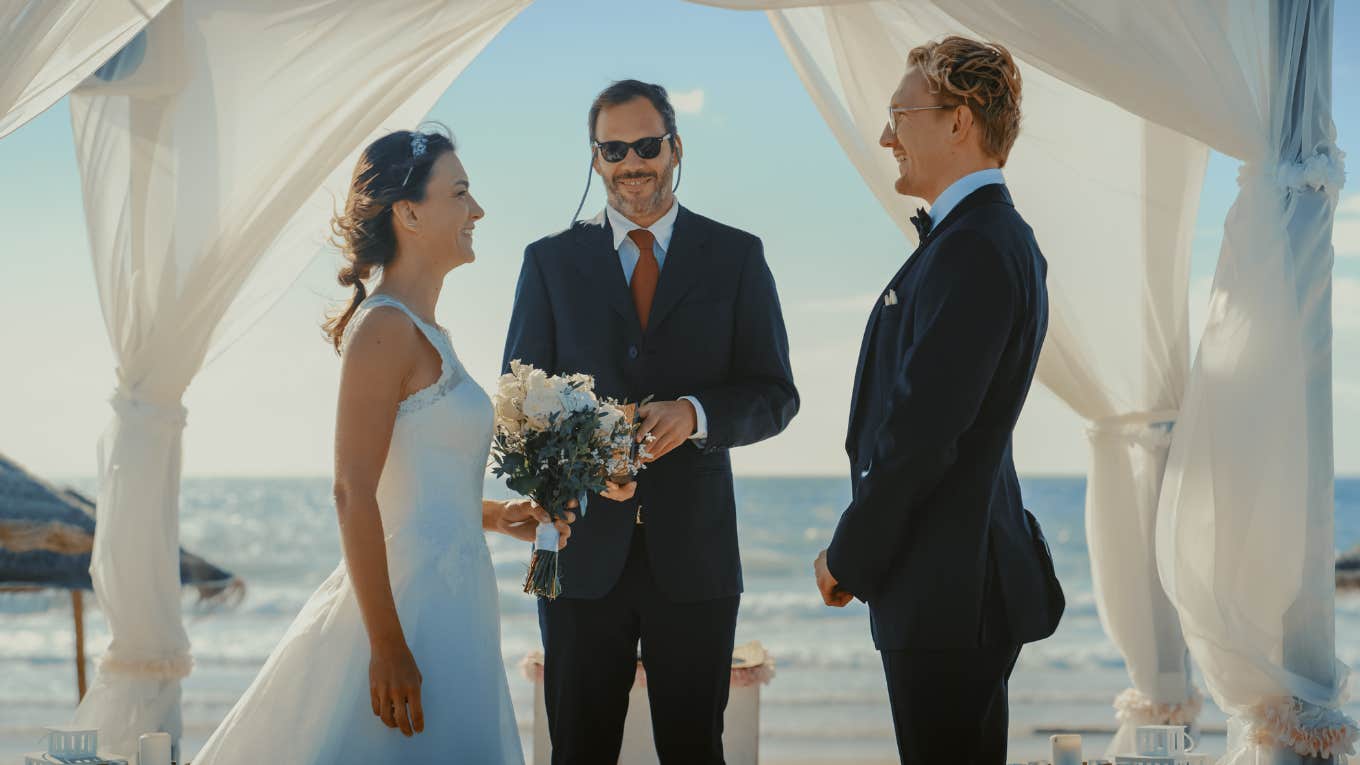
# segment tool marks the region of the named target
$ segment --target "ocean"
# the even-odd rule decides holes
[[[761,759],[771,762],[890,761],[896,756],[880,661],[869,638],[867,608],[857,602],[841,610],[823,607],[813,582],[810,563],[827,542],[850,491],[844,478],[738,478],[736,485],[746,590],[741,602],[737,643],[759,640],[776,660],[777,676],[762,690]],[[182,544],[245,579],[248,592],[234,610],[203,610],[186,598],[185,617],[197,667],[184,682],[185,753],[193,753],[251,680],[304,601],[341,558],[329,479],[186,478],[182,494]],[[1086,731],[1089,754],[1100,754],[1114,721],[1111,701],[1128,683],[1121,656],[1103,633],[1094,603],[1083,519],[1084,478],[1030,478],[1022,481],[1025,500],[1045,528],[1068,599],[1068,609],[1056,636],[1024,648],[1011,683],[1011,760],[1036,759],[1047,754],[1047,734],[1056,728]],[[66,722],[76,697],[70,601],[64,592],[0,596],[0,763],[16,762],[20,753],[38,748],[42,725]],[[525,653],[540,648],[534,601],[521,591],[528,546],[493,533],[488,536],[500,584],[504,660],[522,732],[529,737],[534,689],[518,670]],[[1337,551],[1360,544],[1360,478],[1337,481]],[[1337,601],[1337,646],[1341,659],[1354,667],[1360,660],[1360,596],[1342,594]],[[109,641],[106,625],[95,607],[86,616],[87,652],[97,658]],[[1222,751],[1223,714],[1209,703],[1202,718],[1208,751]],[[509,497],[502,485],[488,479],[487,496]],[[1360,718],[1360,706],[1352,702],[1346,711]],[[93,481],[75,481],[77,488],[92,490]]]

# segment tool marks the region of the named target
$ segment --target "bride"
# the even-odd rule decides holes
[[[547,515],[533,503],[484,501],[481,496],[493,424],[491,401],[460,364],[446,331],[433,321],[444,277],[456,267],[474,261],[473,228],[484,212],[471,195],[468,179],[450,138],[441,133],[399,131],[378,139],[365,149],[355,171],[344,212],[332,223],[347,260],[338,280],[356,290],[349,308],[326,323],[327,335],[342,357],[335,449],[335,498],[345,559],[309,599],[254,681],[194,759],[195,765],[354,763],[437,761],[523,763],[523,756],[502,662],[496,580],[483,530],[495,530],[529,542]],[[557,523],[565,545],[574,515]],[[364,285],[376,272],[382,278],[371,296]]]

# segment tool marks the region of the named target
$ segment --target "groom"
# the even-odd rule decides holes
[[[639,412],[654,460],[639,474],[634,495],[625,501],[593,496],[560,557],[563,593],[555,600],[539,599],[539,619],[545,651],[545,697],[554,764],[616,764],[640,640],[657,750],[661,763],[723,763],[722,730],[742,580],[729,449],[770,438],[783,430],[798,410],[780,304],[759,238],[691,212],[677,203],[671,184],[684,152],[667,92],[660,86],[629,80],[614,83],[597,96],[588,117],[594,171],[603,179],[609,205],[597,218],[531,244],[526,250],[505,350],[505,364],[516,358],[552,373],[593,374],[598,394],[633,401],[654,397]]]
[[[897,192],[932,203],[914,217],[921,243],[881,292],[870,318],[860,353],[846,444],[852,467],[852,498],[827,549],[814,562],[817,584],[827,605],[844,606],[854,596],[869,603],[872,633],[884,666],[900,756],[905,764],[999,765],[1007,760],[1007,682],[1022,645],[1053,634],[1065,602],[1037,521],[1025,510],[1012,458],[1012,433],[1033,377],[1047,326],[1046,264],[1031,230],[1014,207],[1000,170],[1019,132],[1021,77],[1009,53],[1000,46],[952,37],[911,50],[906,73],[888,107],[890,121],[879,140],[898,160]]]

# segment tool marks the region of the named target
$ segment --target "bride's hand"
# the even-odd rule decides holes
[[[529,500],[514,500],[498,504],[500,509],[493,520],[493,529],[522,541],[531,542],[535,541],[537,524],[549,522],[550,518],[546,510]],[[556,521],[555,525],[560,535],[559,549],[565,547],[571,532],[570,524],[576,520],[576,513],[568,511],[563,519]],[[568,503],[568,508],[576,508],[580,505],[574,499]]]
[[[373,712],[390,728],[399,728],[407,738],[423,731],[424,723],[421,701],[421,688],[422,678],[413,656],[403,639],[390,645],[374,647],[371,654],[370,667],[370,695]]]

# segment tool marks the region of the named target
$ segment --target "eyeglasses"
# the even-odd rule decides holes
[[[906,107],[888,107],[889,120],[888,121],[888,126],[890,130],[895,130],[897,115],[912,112],[930,110],[939,110],[953,108],[946,105],[934,105],[932,106]]]
[[[610,163],[616,163],[622,161],[627,155],[630,148],[642,159],[653,159],[659,155],[663,142],[671,138],[671,134],[668,133],[659,137],[650,137],[639,139],[630,143],[621,141],[592,142],[592,146],[600,151],[601,158]]]

